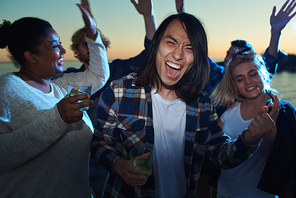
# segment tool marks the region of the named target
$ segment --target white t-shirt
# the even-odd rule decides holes
[[[179,198],[186,197],[187,193],[184,165],[184,140],[185,134],[186,112],[186,104],[179,99],[172,101],[168,101],[164,99],[152,89],[151,93],[152,99],[153,118],[154,136],[154,151],[153,166],[155,177],[155,197],[168,198]]]
[[[265,144],[263,139],[257,151],[247,160],[240,165],[236,167],[226,170],[221,168],[221,173],[218,181],[217,196],[219,198],[248,198],[252,197],[261,198],[270,198],[275,196],[267,193],[257,188],[257,186],[266,162],[265,157]],[[229,136],[233,139],[237,139],[240,133],[246,128],[247,128],[253,119],[248,120],[244,120],[241,116],[240,107],[240,102],[237,106],[224,112],[220,118],[223,123],[223,132]]]

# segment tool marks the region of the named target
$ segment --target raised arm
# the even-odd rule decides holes
[[[88,11],[88,12],[93,19],[93,15],[92,15],[88,1],[89,0],[82,0],[81,2],[81,6]]]
[[[87,0],[81,0],[81,4],[76,4],[79,8],[82,14],[83,22],[84,20],[86,31],[86,36],[85,41],[87,42],[89,54],[89,68],[83,72],[79,72],[70,74],[66,74],[64,73],[51,81],[55,83],[62,87],[67,88],[67,83],[72,82],[83,82],[92,84],[92,94],[96,92],[98,89],[102,88],[105,83],[106,83],[110,76],[110,71],[109,66],[106,49],[99,34],[99,32],[96,27],[96,23],[90,12],[89,4]]]
[[[86,29],[86,36],[91,39],[95,41],[98,33],[98,31],[96,27],[96,23],[90,12],[89,4],[87,0],[81,0],[81,4],[77,4],[77,5],[80,9],[82,13],[82,14]]]
[[[185,12],[184,4],[184,0],[175,0],[176,9],[177,13],[180,13]]]
[[[145,24],[146,33],[146,37],[150,40],[152,40],[153,37],[155,32],[156,32],[157,26],[156,19],[153,10],[153,5],[152,0],[138,0],[138,2],[137,4],[135,0],[131,0],[131,2],[135,7],[139,14],[143,15]]]
[[[276,15],[276,8],[274,5],[272,13],[270,17],[271,33],[271,37],[268,52],[270,55],[276,58],[277,58],[279,50],[279,44],[281,33],[281,32],[287,24],[296,14],[296,12],[292,13],[296,5],[295,0],[293,0],[289,3],[290,0],[287,0],[281,8],[280,10]]]

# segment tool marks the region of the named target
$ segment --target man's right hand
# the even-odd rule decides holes
[[[114,166],[114,171],[123,178],[128,185],[137,186],[142,186],[147,183],[147,179],[143,174],[142,176],[141,170],[133,166],[131,161],[120,158],[121,159],[117,159]]]

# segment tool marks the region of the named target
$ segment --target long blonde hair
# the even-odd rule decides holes
[[[235,67],[243,63],[248,62],[249,62],[256,66],[258,70],[258,73],[260,77],[263,84],[263,91],[267,93],[272,92],[276,93],[277,91],[272,88],[271,88],[270,84],[271,80],[270,81],[271,74],[267,71],[266,67],[265,62],[262,56],[253,52],[245,52],[243,53],[239,53],[235,55],[226,67],[225,74],[223,78],[214,91],[210,96],[215,106],[217,106],[221,105],[227,108],[228,108],[236,103],[234,102],[241,102],[242,97],[237,90],[232,77],[232,72]]]

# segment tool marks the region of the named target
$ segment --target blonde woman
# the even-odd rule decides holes
[[[251,122],[259,112],[266,111],[268,107],[273,109],[268,113],[276,123],[276,128],[269,134],[262,138],[259,148],[250,158],[240,165],[234,168],[227,170],[222,169],[218,182],[218,197],[275,197],[275,195],[283,195],[291,181],[295,180],[296,166],[295,162],[296,158],[296,147],[292,142],[296,142],[296,123],[295,108],[290,104],[281,100],[275,95],[276,91],[270,87],[270,76],[266,69],[262,56],[251,52],[247,53],[237,53],[226,68],[225,76],[211,96],[215,105],[222,105],[228,108],[221,116],[218,123],[222,128],[225,133],[233,139],[238,138],[239,134],[242,130],[251,126]],[[266,102],[271,99],[274,100],[266,107]]]

